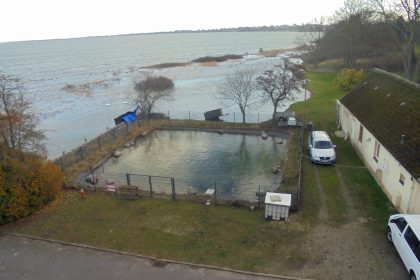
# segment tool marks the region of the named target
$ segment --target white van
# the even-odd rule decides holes
[[[408,215],[399,214],[395,215],[391,215],[388,222],[387,235],[388,240],[394,244],[410,276],[410,280],[420,279],[420,219],[420,215]]]

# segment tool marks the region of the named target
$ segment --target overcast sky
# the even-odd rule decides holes
[[[321,16],[331,16],[337,9],[343,5],[344,0],[242,0],[237,1],[227,0],[108,0],[1,0],[0,31],[0,42],[41,39],[81,37],[88,36],[167,31],[186,29],[196,30],[229,27],[274,25],[307,23]]]

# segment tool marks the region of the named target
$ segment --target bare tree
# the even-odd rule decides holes
[[[172,80],[166,77],[162,76],[152,77],[154,76],[149,76],[144,79],[138,82],[136,82],[134,88],[137,93],[135,100],[139,105],[139,109],[148,117],[153,109],[155,105],[158,100],[163,98],[172,96],[174,88],[174,84]]]
[[[4,147],[15,150],[22,150],[34,152],[44,152],[45,148],[42,142],[45,138],[43,131],[36,129],[39,121],[32,108],[32,103],[23,96],[24,89],[23,85],[18,78],[1,73],[0,74],[0,147]]]
[[[334,31],[336,39],[334,46],[339,54],[340,53],[344,61],[344,66],[350,68],[354,67],[358,58],[360,57],[367,45],[368,40],[366,38],[369,34],[369,24],[372,18],[372,11],[365,0],[346,0],[343,7],[336,12],[333,19],[335,27]]]
[[[391,29],[394,41],[398,47],[405,71],[407,79],[417,82],[418,80],[418,74],[420,67],[420,60],[416,51],[416,33],[418,33],[420,14],[419,15],[420,2],[415,0],[402,0],[398,1],[396,0],[392,1],[388,0],[370,0],[374,8],[376,13],[380,16],[381,20],[385,21]]]
[[[256,96],[256,84],[254,79],[255,75],[255,72],[251,70],[239,70],[229,76],[225,77],[222,83],[218,86],[218,90],[217,95],[222,101],[225,106],[229,106],[233,104],[237,104],[242,114],[242,122],[245,123],[246,121],[246,112],[249,107],[254,104]]]
[[[284,100],[289,100],[294,98],[294,90],[298,89],[299,80],[298,76],[299,71],[289,62],[286,59],[283,64],[275,66],[274,69],[265,71],[263,74],[256,78],[259,86],[262,91],[262,95],[264,99],[272,102],[274,108],[273,111],[273,116],[272,120],[275,121],[275,116],[279,103]]]
[[[308,51],[306,55],[309,62],[317,66],[321,60],[321,49],[320,45],[322,41],[321,41],[324,35],[325,29],[325,18],[321,17],[319,20],[315,18],[312,23],[302,26],[304,32],[298,44],[303,45],[307,48]]]

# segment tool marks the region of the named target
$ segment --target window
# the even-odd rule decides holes
[[[364,126],[360,125],[359,132],[359,142],[362,143],[363,137],[363,127]]]
[[[399,182],[402,184],[400,185],[404,185],[405,181],[405,176],[402,174],[400,174],[400,177]]]
[[[333,148],[333,146],[331,142],[329,141],[317,141],[316,143],[315,141],[314,148],[321,149],[329,149]]]
[[[375,140],[374,155],[373,157],[376,162],[378,162],[379,155],[380,149],[380,143],[379,145],[378,141]]]
[[[395,224],[396,224],[400,231],[400,232],[404,232],[403,231],[407,224],[406,220],[403,218],[399,218],[395,220]]]
[[[413,252],[416,256],[419,261],[420,261],[419,256],[419,247],[420,243],[417,237],[410,227],[408,227],[404,235],[404,237],[406,240],[409,246]]]

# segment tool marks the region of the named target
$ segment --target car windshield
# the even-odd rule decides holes
[[[333,147],[331,142],[329,141],[319,141],[315,142],[314,148],[321,149],[331,149]]]

